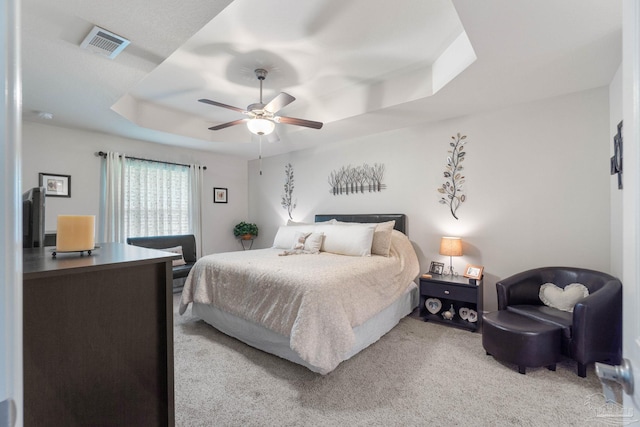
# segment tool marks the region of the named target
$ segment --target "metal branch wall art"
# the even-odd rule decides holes
[[[292,219],[292,210],[296,208],[296,203],[292,199],[292,195],[294,187],[294,177],[293,168],[290,162],[285,167],[285,172],[286,178],[284,186],[284,192],[281,203],[282,207],[288,211],[289,218]]]
[[[463,194],[465,178],[461,173],[463,169],[462,163],[465,159],[464,145],[466,144],[466,135],[462,135],[458,132],[457,135],[452,137],[453,142],[449,144],[452,149],[448,151],[447,164],[445,169],[444,176],[447,179],[443,185],[436,190],[443,195],[438,203],[448,205],[451,213],[456,220],[458,219],[456,212],[460,205],[466,200],[466,196]]]
[[[617,133],[614,137],[614,156],[611,157],[610,163],[611,171],[611,175],[617,174],[618,182],[618,189],[623,190],[622,172],[623,174],[623,139],[622,134],[623,122],[621,121],[617,126]]]
[[[353,167],[349,165],[333,171],[329,174],[328,181],[331,188],[330,193],[334,195],[344,195],[369,192],[378,192],[386,188],[386,185],[382,183],[384,177],[385,169],[384,164],[379,164],[375,163],[372,167],[365,163],[361,166]]]

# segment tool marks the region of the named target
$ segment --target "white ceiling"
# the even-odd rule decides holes
[[[23,115],[25,120],[41,121],[37,113],[43,111],[55,115],[49,124],[97,131],[120,136],[254,158],[258,156],[258,146],[244,125],[211,132],[208,127],[244,117],[240,113],[196,102],[201,97],[243,108],[259,99],[259,85],[252,70],[263,67],[270,72],[263,85],[265,103],[282,90],[298,98],[279,114],[325,122],[321,130],[278,124],[276,129],[281,141],[263,146],[263,157],[366,135],[607,85],[621,62],[621,2],[606,0],[404,0],[392,3],[384,0],[191,0],[187,2],[164,0],[109,0],[22,0]],[[131,44],[113,60],[82,50],[79,45],[94,24],[131,40]]]

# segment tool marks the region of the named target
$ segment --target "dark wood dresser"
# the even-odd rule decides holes
[[[91,255],[75,253],[58,253],[56,258],[51,258],[52,248],[24,249],[23,262],[24,426],[174,426],[173,322],[171,254],[125,244],[107,243],[94,250]]]

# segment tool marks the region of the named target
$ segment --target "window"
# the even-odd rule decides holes
[[[188,234],[190,230],[189,200],[190,196],[189,177],[189,166],[177,165],[137,159],[126,158],[125,162],[124,197],[124,220],[125,236],[130,237],[138,237],[183,234]]]

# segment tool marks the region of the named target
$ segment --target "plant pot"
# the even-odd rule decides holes
[[[244,240],[251,240],[253,237],[253,235],[249,234],[243,234],[245,235],[241,235],[241,239]]]

